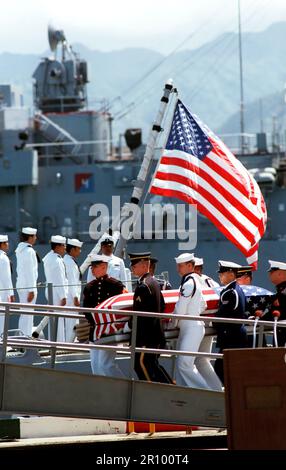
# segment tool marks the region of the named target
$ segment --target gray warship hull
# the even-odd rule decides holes
[[[49,42],[54,56],[42,60],[34,72],[34,103],[36,111],[30,119],[28,109],[23,108],[21,95],[11,85],[0,85],[0,196],[1,200],[0,232],[9,234],[11,259],[15,262],[14,251],[18,242],[19,229],[23,226],[38,227],[38,252],[42,257],[49,249],[49,241],[52,234],[78,238],[83,241],[83,258],[90,252],[100,235],[100,226],[95,234],[91,226],[96,216],[94,206],[100,204],[106,208],[105,222],[110,226],[114,217],[118,215],[119,209],[112,211],[113,197],[119,197],[121,206],[129,200],[143,158],[144,150],[139,129],[132,129],[126,132],[127,146],[115,146],[112,134],[112,117],[108,109],[88,110],[86,87],[88,81],[87,64],[69,48],[63,32],[49,29]],[[254,145],[245,145],[243,155],[236,154],[246,168],[251,171],[259,184],[266,202],[268,213],[267,230],[260,244],[259,257],[259,269],[255,276],[255,284],[270,287],[267,276],[268,259],[286,259],[286,163],[284,149],[273,140],[269,152],[265,134],[259,133]],[[179,282],[175,269],[174,258],[178,253],[180,240],[177,233],[170,237],[167,228],[168,215],[163,206],[168,205],[168,211],[174,211],[176,223],[176,205],[183,202],[173,199],[163,198],[146,193],[143,200],[147,204],[158,204],[164,208],[159,217],[147,234],[143,231],[128,241],[127,249],[141,251],[149,250],[159,259],[158,271],[168,271],[170,280],[175,287]],[[245,257],[204,217],[197,213],[196,234],[192,234],[194,243],[191,250],[205,259],[205,272],[216,278],[217,259],[229,259],[245,265]],[[161,150],[157,147],[149,180],[154,172]],[[40,282],[45,280],[40,266]],[[186,214],[186,232],[188,232],[189,220]],[[158,218],[154,211],[152,218]]]

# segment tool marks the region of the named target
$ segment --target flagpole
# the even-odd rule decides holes
[[[120,230],[120,227],[124,221],[129,217],[129,211],[133,205],[140,207],[140,203],[143,195],[145,182],[151,166],[154,153],[159,134],[163,130],[161,126],[169,103],[169,97],[173,90],[173,84],[171,79],[165,85],[163,94],[157,116],[150,132],[145,152],[140,170],[134,184],[134,188],[131,197],[130,202],[126,204],[122,207],[117,227],[113,226],[113,230]],[[127,243],[127,239],[121,234],[116,247],[115,254],[116,256],[123,257],[123,253]],[[137,218],[135,215],[133,222],[133,228]]]

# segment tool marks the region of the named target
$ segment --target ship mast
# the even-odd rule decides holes
[[[244,154],[245,147],[244,136],[244,100],[243,79],[243,73],[242,52],[241,27],[241,19],[240,0],[238,0],[238,34],[239,56],[239,60],[240,82],[240,148],[241,154]]]

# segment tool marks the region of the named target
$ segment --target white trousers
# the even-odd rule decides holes
[[[195,360],[195,365],[197,369],[206,382],[209,389],[217,391],[222,391],[222,384],[214,370],[209,357],[197,357]],[[213,336],[205,336],[202,340],[199,348],[199,352],[211,353],[212,351]]]
[[[58,324],[56,341],[59,342],[67,342],[66,337],[65,322],[65,318],[59,318],[58,316]],[[48,336],[49,340],[52,340],[51,335],[51,318],[53,317],[50,317],[48,325]],[[60,306],[60,301],[63,299],[59,298],[54,294],[55,299],[54,297],[53,305]]]
[[[74,342],[75,337],[75,333],[74,328],[77,323],[80,320],[74,319],[65,318],[64,321],[65,337],[65,341],[68,342]],[[74,305],[73,300],[69,300],[69,297],[66,305],[69,307],[74,307]],[[78,312],[72,312],[76,314]]]
[[[20,330],[26,335],[31,336],[33,331],[33,315],[21,315],[19,316],[18,329]],[[22,289],[18,291],[19,301],[21,303],[28,303],[27,298],[29,291],[27,291]],[[37,296],[36,294],[33,300],[32,300],[31,304],[35,304],[36,302]]]
[[[211,362],[198,360],[195,356],[185,356],[179,355],[176,361],[176,371],[175,376],[177,385],[186,386],[196,388],[211,389],[216,390],[221,389],[221,385],[210,363]],[[199,321],[198,322],[185,320],[179,320],[180,331],[177,346],[180,351],[204,352],[200,350],[210,346],[203,343],[205,331],[204,323]]]
[[[92,374],[97,375],[108,376],[121,378],[125,377],[125,376],[117,364],[115,359],[116,355],[116,351],[110,350],[102,350],[96,349],[98,350],[92,349],[94,350],[90,350],[90,355]]]

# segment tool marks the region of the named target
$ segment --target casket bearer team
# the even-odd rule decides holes
[[[184,253],[175,258],[178,273],[181,277],[181,281],[179,293],[179,298],[175,306],[174,314],[197,316],[197,320],[174,319],[174,323],[179,326],[179,333],[177,349],[182,351],[199,352],[209,352],[210,344],[204,345],[205,326],[204,322],[200,320],[200,316],[206,308],[206,303],[203,296],[202,289],[202,283],[199,274],[194,272],[195,258],[193,253]],[[176,383],[179,385],[205,389],[222,390],[221,384],[208,358],[178,355],[176,365]]]
[[[246,318],[246,300],[245,295],[237,281],[237,270],[241,268],[241,266],[233,262],[220,260],[219,263],[219,267],[218,271],[221,284],[224,286],[220,294],[219,308],[215,316],[219,317],[241,319]],[[219,348],[219,352],[222,353],[224,349],[243,348],[247,347],[247,332],[245,326],[242,324],[220,323],[215,323],[215,327],[217,332],[217,347]],[[222,383],[224,383],[223,360],[221,359],[216,359],[214,367],[216,372]]]
[[[135,311],[162,313],[165,305],[160,286],[158,282],[149,272],[151,252],[143,253],[128,253],[130,260],[132,273],[138,278],[137,284],[134,292],[133,309]],[[144,317],[137,316],[137,326],[136,347],[156,349],[165,347],[165,340],[160,318]],[[164,368],[160,364],[158,359],[159,355],[149,353],[135,353],[135,370],[139,379],[156,382],[169,383],[173,383],[171,378]]]
[[[83,307],[92,309],[105,300],[111,297],[122,293],[124,289],[123,282],[111,277],[107,273],[108,269],[109,257],[102,255],[92,255],[91,260],[91,268],[93,280],[86,285],[83,291]],[[125,377],[115,360],[116,351],[110,350],[92,349],[90,352],[92,374],[117,377]],[[96,340],[94,336],[95,326],[95,322],[91,313],[84,314],[91,325],[89,340],[92,342]]]

